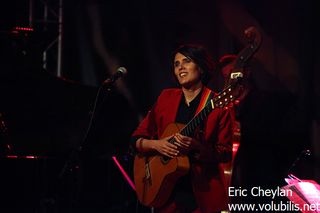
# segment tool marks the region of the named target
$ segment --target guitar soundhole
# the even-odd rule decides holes
[[[163,156],[161,157],[161,161],[164,165],[165,164],[169,163],[170,158],[165,156]]]

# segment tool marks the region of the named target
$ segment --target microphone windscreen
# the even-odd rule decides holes
[[[117,72],[122,72],[120,73],[124,76],[127,75],[127,69],[124,67],[119,67],[117,70]]]

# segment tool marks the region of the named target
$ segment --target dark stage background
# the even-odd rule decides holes
[[[88,0],[64,0],[61,50],[61,70],[57,63],[59,49],[57,44],[58,24],[49,20],[57,20],[58,1],[24,0],[1,1],[0,16],[0,111],[1,197],[0,206],[1,212],[25,211],[30,212],[120,212],[139,212],[150,211],[138,204],[134,193],[112,160],[115,155],[132,178],[132,158],[128,153],[130,135],[142,117],[147,113],[162,89],[176,85],[171,72],[171,54],[178,45],[185,43],[197,43],[205,45],[216,61],[225,54],[236,54],[247,45],[242,32],[249,26],[256,26],[262,34],[263,44],[251,62],[252,76],[255,88],[244,103],[241,113],[242,135],[241,144],[234,163],[234,185],[273,187],[285,185],[284,179],[290,171],[300,178],[320,181],[320,165],[319,74],[319,35],[317,31],[319,15],[314,1],[252,1],[248,0],[148,1],[112,0],[108,1]],[[111,92],[103,88],[99,96],[90,132],[85,139],[99,86],[121,66],[127,67],[128,75],[119,80]],[[34,28],[31,32],[14,30],[16,26]],[[218,81],[213,80],[212,89],[219,91],[218,83],[221,77],[217,75]],[[43,21],[45,4],[48,8],[48,21]],[[42,54],[47,50],[46,67]],[[80,146],[81,152],[72,152]],[[306,155],[306,150],[310,150],[311,155]],[[35,156],[38,158],[28,158],[24,156]],[[30,1],[33,9],[30,13]]]

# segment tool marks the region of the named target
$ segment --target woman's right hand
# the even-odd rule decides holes
[[[155,141],[154,146],[155,149],[161,154],[168,157],[172,158],[177,157],[178,153],[179,155],[178,147],[175,145],[168,142],[168,140],[173,136],[171,136]]]

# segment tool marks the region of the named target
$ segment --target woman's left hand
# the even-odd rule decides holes
[[[187,154],[190,150],[197,149],[199,146],[199,141],[193,138],[186,136],[183,135],[179,133],[177,133],[174,135],[175,143],[173,143],[177,146],[178,146],[179,151],[185,154]]]

